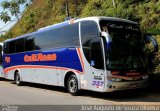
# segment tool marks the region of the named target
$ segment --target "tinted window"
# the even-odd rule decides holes
[[[9,53],[15,53],[15,49],[16,41],[13,41],[9,42]]]
[[[9,43],[7,41],[5,44],[4,42],[4,46],[3,49],[5,54],[8,54],[9,52]]]
[[[26,37],[25,40],[25,51],[30,51],[34,50],[35,45],[34,41],[34,37],[32,36],[28,36],[30,37]]]
[[[87,42],[93,38],[98,36],[98,28],[97,24],[93,21],[83,21],[85,22],[81,22],[81,37],[83,46],[87,45]]]
[[[90,45],[90,40],[87,42],[86,43],[84,47],[83,45],[83,52],[85,56],[85,57],[90,64],[90,48],[91,50]]]
[[[17,40],[16,41],[16,50],[17,54],[19,52],[24,52],[24,38],[22,38]]]
[[[49,30],[50,31],[42,32],[41,33],[34,35],[36,36],[35,39],[35,45],[38,47],[35,47],[36,50],[43,49],[58,47],[66,47],[79,46],[79,37],[78,24],[71,24],[73,25],[69,25],[61,28]]]
[[[69,25],[67,26],[62,28],[62,34],[61,32],[62,36],[61,43],[65,45],[63,46],[79,46],[79,35],[78,24],[71,24],[73,25]]]
[[[97,24],[93,21],[83,21],[85,22],[81,22],[81,38],[83,47],[83,51],[86,58],[89,63],[90,63],[90,43],[91,39],[92,39],[98,36],[98,28]]]
[[[94,66],[92,67],[99,69],[103,69],[104,68],[103,57],[102,49],[101,44],[101,39],[100,38],[96,38],[92,40],[91,43],[91,60],[94,64]]]
[[[62,41],[61,38],[61,30],[59,29],[52,29],[54,30],[45,31],[47,32],[42,32],[38,34],[36,34],[35,42],[36,46],[35,48],[36,50],[41,49],[45,49],[49,48],[58,47],[60,42]]]

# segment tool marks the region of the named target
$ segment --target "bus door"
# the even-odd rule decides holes
[[[104,60],[102,46],[102,39],[99,37],[92,39],[90,43],[91,49],[90,53],[91,57],[91,62],[90,60],[91,64],[90,62],[91,66],[91,75],[92,89],[98,91],[103,91],[104,87],[104,76],[105,78],[104,71]]]

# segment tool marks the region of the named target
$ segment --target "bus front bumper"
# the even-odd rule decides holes
[[[147,87],[148,85],[148,79],[144,80],[138,81],[133,81],[121,82],[117,82],[109,81],[106,87],[105,92],[111,92],[121,90],[133,89]]]

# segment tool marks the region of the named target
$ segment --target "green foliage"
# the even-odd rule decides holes
[[[1,12],[0,14],[0,18],[3,22],[7,23],[5,22],[11,21],[11,17],[9,16],[7,12]]]
[[[1,12],[0,15],[0,19],[6,23],[6,22],[11,21],[11,17],[12,16],[15,16],[17,19],[19,24],[22,31],[23,32],[24,32],[22,24],[21,24],[19,19],[20,9],[20,5],[25,4],[25,3],[28,4],[28,0],[16,0],[6,1],[6,0],[2,2],[1,5],[1,7],[5,10]],[[11,14],[11,16],[10,15],[8,14]]]
[[[160,35],[160,29],[152,28],[153,29],[148,29],[147,32],[148,33],[152,35]]]
[[[160,1],[158,0],[114,0],[115,2],[115,6],[117,7],[114,7],[112,0],[68,0],[69,6],[70,15],[73,17],[77,17],[98,16],[106,16],[117,17],[131,20],[139,22],[142,29],[147,30],[158,30],[159,32],[160,26]],[[14,33],[13,36],[17,36],[22,34],[24,33],[28,33],[36,30],[42,27],[52,24],[64,21],[64,20],[66,16],[66,7],[65,0],[13,0],[9,1],[11,2],[5,1],[2,2],[1,6],[5,9],[9,8],[10,12],[14,15],[15,13],[19,13],[19,8],[20,4],[23,4],[30,3],[26,1],[33,1],[33,3],[27,7],[20,21],[23,25],[24,29],[24,32],[20,31],[20,26],[16,25],[10,31]],[[7,19],[8,14],[6,11],[5,13],[1,13],[1,14],[0,18],[5,19],[5,23],[6,22],[10,20],[9,16]]]
[[[7,39],[13,38],[13,34],[10,30],[9,32],[3,35],[4,34],[0,35],[0,41],[5,41]]]
[[[159,49],[159,50],[156,56],[155,62],[156,66],[154,72],[155,73],[160,74],[160,34],[156,36],[155,37],[158,43]]]

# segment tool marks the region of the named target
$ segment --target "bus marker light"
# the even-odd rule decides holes
[[[148,79],[148,76],[143,76],[143,79]]]
[[[116,75],[120,74],[119,73],[118,71],[114,71],[112,72],[111,73],[111,74]]]
[[[69,20],[69,24],[71,24],[75,23],[74,19],[70,19],[72,20]]]

